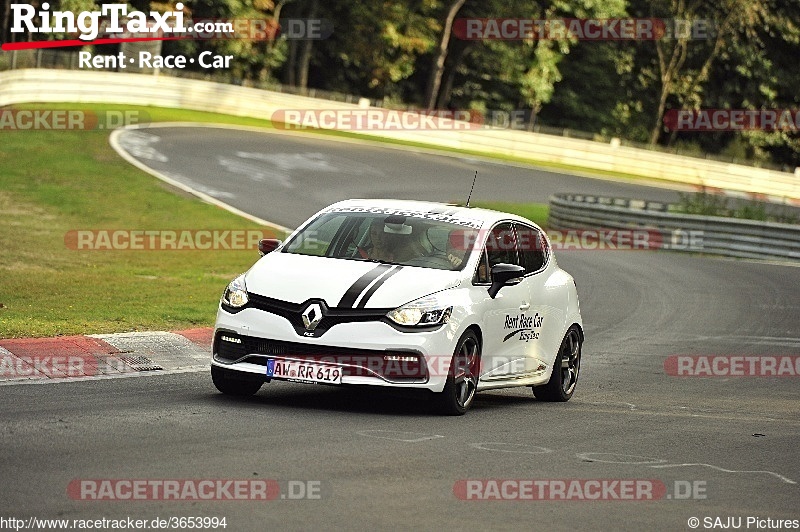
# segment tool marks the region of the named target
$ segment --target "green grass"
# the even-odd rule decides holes
[[[520,203],[498,202],[476,202],[471,205],[477,207],[515,214],[526,218],[532,221],[541,227],[546,229],[549,212],[549,205],[540,203]]]
[[[69,230],[100,229],[260,229],[258,225],[174,189],[123,161],[108,144],[108,131],[2,131],[0,140],[0,337],[27,337],[156,329],[165,330],[212,325],[219,296],[228,281],[246,269],[258,258],[255,250],[167,251],[79,251],[66,248],[64,237]],[[142,108],[154,120],[216,121],[269,127],[269,122],[178,110]],[[81,105],[82,109],[107,110],[127,110],[131,107]]]
[[[260,229],[259,226],[177,190],[124,162],[108,144],[108,131],[3,131],[0,143],[0,294],[0,338],[45,336],[144,330],[172,330],[213,324],[218,297],[228,281],[247,268],[258,258],[254,250],[162,251],[81,251],[67,248],[64,237],[71,230],[106,229],[159,230],[214,229]],[[80,104],[81,109],[97,111],[144,111],[153,122],[174,121],[222,123],[271,128],[270,121],[211,113],[164,108]],[[476,206],[517,213],[545,226],[548,205],[483,202]],[[366,136],[339,132],[323,132],[327,135],[358,138]],[[75,109],[75,104],[47,104],[47,108]],[[433,146],[396,142],[394,143],[429,148]],[[38,104],[14,107],[37,108]]]

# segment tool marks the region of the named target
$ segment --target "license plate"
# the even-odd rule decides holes
[[[308,362],[290,361],[285,361],[270,359],[267,364],[266,377],[302,382],[334,384],[341,384],[342,378],[342,373],[340,368],[332,366]]]

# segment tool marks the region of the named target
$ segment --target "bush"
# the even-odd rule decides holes
[[[704,188],[701,192],[695,193],[680,193],[677,208],[677,212],[709,216],[731,216],[731,211],[728,207],[728,203],[727,199],[721,196],[707,193]]]
[[[696,193],[679,193],[679,202],[670,208],[671,212],[709,216],[715,216],[795,224],[799,222],[798,215],[785,208],[780,212],[767,212],[767,204],[753,200],[734,207],[729,206],[728,199],[720,195],[709,193],[704,189]]]

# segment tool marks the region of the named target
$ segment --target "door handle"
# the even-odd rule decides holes
[[[528,310],[530,307],[530,303],[524,302],[519,306],[520,311],[521,310]]]

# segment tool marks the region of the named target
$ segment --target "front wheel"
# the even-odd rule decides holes
[[[250,379],[247,380],[234,378],[231,371],[212,365],[211,368],[211,374],[213,383],[218,390],[225,395],[240,396],[251,396],[258,392],[264,382],[262,380]]]
[[[577,327],[573,326],[568,331],[563,340],[556,358],[550,379],[547,384],[532,387],[534,396],[539,400],[553,402],[564,402],[569,400],[574,392],[580,371],[581,353],[581,336]]]
[[[436,395],[436,405],[441,413],[447,415],[461,415],[465,414],[473,402],[477,387],[480,358],[480,344],[476,334],[471,330],[467,330],[459,341],[451,362],[447,380],[443,391]]]

